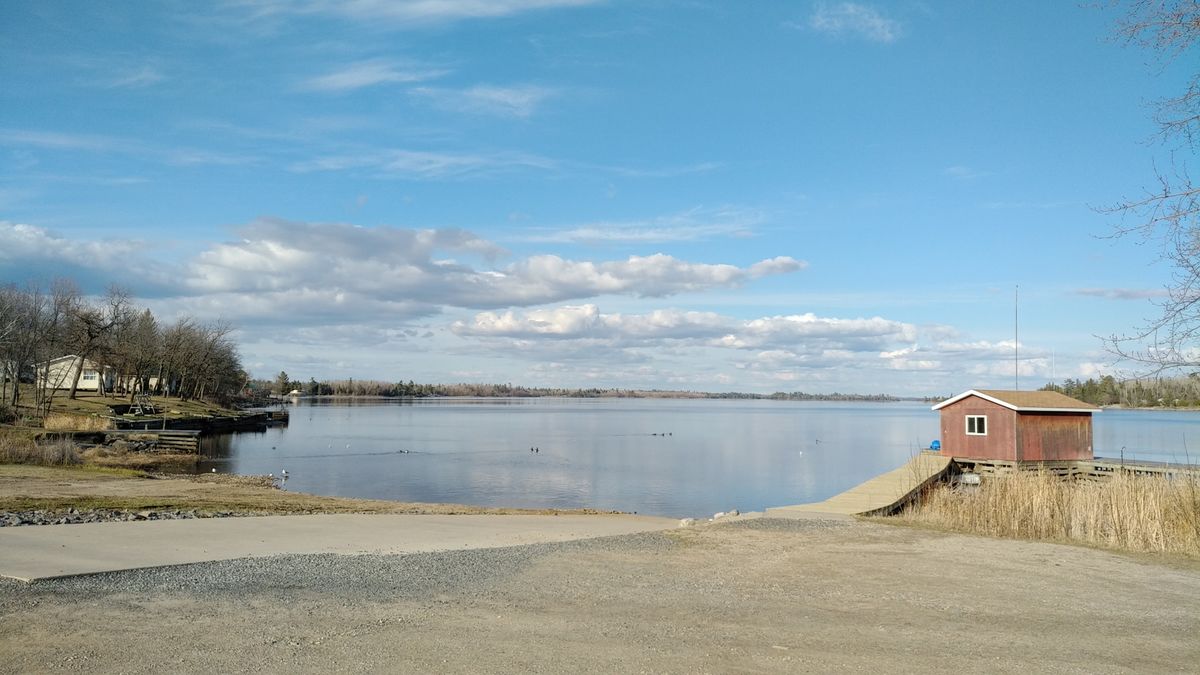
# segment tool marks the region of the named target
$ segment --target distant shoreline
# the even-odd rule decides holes
[[[898,397],[886,395],[855,395],[763,394],[680,392],[631,392],[623,391],[619,393],[577,394],[554,393],[550,394],[522,394],[494,395],[480,394],[450,395],[439,394],[418,396],[406,395],[399,396],[346,394],[305,394],[277,397],[276,400],[311,399],[331,400],[337,399],[377,400],[467,399],[528,399],[551,398],[574,399],[654,399],[677,400],[764,400],[787,401],[850,402],[933,402],[922,397]]]

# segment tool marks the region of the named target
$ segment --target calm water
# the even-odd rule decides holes
[[[902,464],[936,437],[939,417],[926,404],[634,399],[441,399],[415,401],[304,401],[292,407],[289,427],[206,439],[204,469],[244,474],[290,473],[285,489],[328,495],[495,506],[609,509],[670,516],[700,516],[734,508],[746,511],[823,499]],[[1108,411],[1095,415],[1096,454],[1144,459],[1181,462],[1190,447],[1200,457],[1200,413]]]

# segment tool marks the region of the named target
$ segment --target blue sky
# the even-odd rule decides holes
[[[1115,221],[1095,210],[1153,187],[1155,166],[1170,165],[1169,149],[1155,143],[1152,102],[1185,89],[1185,59],[1169,63],[1110,39],[1119,12],[1064,2],[760,2],[536,0],[245,0],[221,3],[5,2],[0,12],[0,282],[72,276],[92,292],[121,283],[166,321],[183,315],[235,322],[245,364],[258,377],[285,369],[293,376],[756,391],[938,393],[1013,385],[1013,289],[1021,285],[1021,386],[1115,371],[1097,336],[1130,331],[1150,316],[1170,272],[1150,246],[1106,237]]]

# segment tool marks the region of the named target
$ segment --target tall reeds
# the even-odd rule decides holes
[[[45,466],[56,466],[75,465],[81,462],[78,447],[69,439],[60,439],[44,444],[37,444],[33,440],[13,435],[0,435],[0,463],[44,465]]]
[[[1129,551],[1171,553],[1200,558],[1200,474],[1146,477],[1118,474],[1105,482],[1071,481],[1047,472],[1025,471],[986,477],[978,489],[970,492],[943,486],[932,489],[923,500],[898,516],[903,519],[939,528],[998,537],[1079,542],[1095,546]]]

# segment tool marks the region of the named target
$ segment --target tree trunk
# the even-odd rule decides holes
[[[79,364],[75,371],[73,376],[68,399],[75,400],[76,398],[77,387],[82,374],[86,357],[81,355],[79,357]]]

